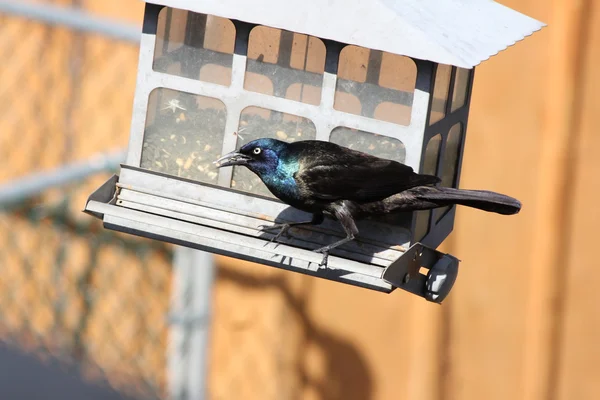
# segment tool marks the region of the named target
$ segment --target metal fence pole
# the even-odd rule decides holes
[[[89,177],[100,173],[117,170],[120,164],[125,161],[126,155],[126,150],[119,150],[115,152],[103,154],[99,154],[89,159],[68,164],[49,171],[42,171],[0,184],[0,208],[18,203],[38,195],[47,190],[54,188],[71,184],[77,183]]]
[[[83,32],[91,33],[118,40],[135,43],[139,42],[141,34],[141,25],[139,26],[93,15],[87,12],[72,8],[68,8],[39,3],[29,3],[25,1],[5,0],[0,0],[0,13],[14,16],[18,16],[35,21],[57,26],[66,27]]]
[[[171,324],[168,363],[168,385],[169,397],[174,400],[202,400],[206,397],[207,355],[212,287],[215,273],[214,257],[209,253],[179,246],[174,253],[174,276],[171,309],[169,320]]]
[[[173,283],[170,322],[170,341],[168,350],[168,386],[169,398],[175,400],[202,400],[206,398],[207,357],[211,291],[215,270],[214,260],[211,254],[179,246],[174,254]],[[51,25],[65,27],[79,31],[132,43],[140,42],[141,27],[96,16],[84,11],[38,3],[0,0],[0,14],[16,16]],[[92,159],[63,166],[51,171],[37,173],[0,185],[0,208],[20,202],[39,194],[50,188],[75,183],[89,176],[118,168],[119,163],[124,161],[126,152],[121,150],[114,153],[102,155]]]

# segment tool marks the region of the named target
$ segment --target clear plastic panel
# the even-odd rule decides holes
[[[444,159],[442,169],[442,186],[452,187],[456,187],[457,177],[457,172],[459,156],[462,140],[462,124],[457,122],[450,130],[447,139],[444,155]]]
[[[447,187],[456,187],[457,185],[458,178],[457,174],[458,170],[459,153],[461,148],[462,140],[462,124],[457,122],[450,130],[447,139],[444,155],[442,168],[441,185]],[[435,216],[436,222],[438,221],[446,214],[450,207],[446,207],[435,210]]]
[[[400,140],[355,129],[344,127],[337,127],[331,132],[330,141],[348,148],[376,156],[381,158],[390,159],[403,163],[405,162],[406,154],[406,149],[404,145]]]
[[[246,90],[289,99],[309,104],[320,105],[326,51],[324,43],[318,38],[262,26],[256,26],[250,33],[245,81],[243,86]]]
[[[400,140],[393,138],[355,129],[344,127],[338,127],[332,130],[329,141],[348,148],[370,154],[380,158],[389,159],[404,163],[406,158],[406,150],[405,146]],[[406,213],[397,213],[395,214],[375,217],[376,220],[387,223],[392,225],[410,227],[410,214]]]
[[[428,232],[429,228],[429,223],[431,216],[431,210],[422,210],[420,211],[416,211],[416,218],[415,231],[413,237],[415,242],[417,242],[424,238]]]
[[[431,138],[428,143],[425,150],[423,167],[421,173],[431,175],[436,175],[437,168],[442,138],[440,134],[438,134]],[[432,211],[430,210],[417,211],[415,231],[413,236],[415,241],[419,241],[428,233],[430,220]]]
[[[440,134],[437,134],[430,139],[426,147],[424,155],[424,160],[423,167],[421,173],[431,175],[436,175],[437,168],[442,138]]]
[[[153,70],[192,79],[228,86],[231,84],[232,64],[236,33],[234,24],[230,20],[218,17],[190,12],[183,10],[164,7],[159,14]]]
[[[454,87],[452,100],[451,111],[453,112],[465,105],[470,76],[472,70],[461,68],[457,68]]]
[[[449,65],[439,64],[437,67],[436,75],[433,92],[433,99],[430,114],[430,119],[429,123],[430,125],[441,120],[445,117],[448,98],[452,67]]]
[[[237,149],[245,144],[259,138],[273,138],[288,142],[292,142],[302,140],[314,140],[316,137],[316,129],[314,124],[310,120],[301,117],[253,106],[243,109],[241,116],[237,136]],[[265,196],[274,197],[265,186],[257,175],[244,167],[234,167],[231,187],[237,190]]]
[[[208,183],[217,184],[218,170],[211,163],[220,156],[225,129],[226,113],[226,107],[220,100],[191,94],[163,88],[153,90],[150,95],[143,144],[140,167],[150,170]]]
[[[336,110],[403,125],[410,125],[412,106],[417,74],[417,67],[413,60],[406,57],[350,45],[343,48],[340,54],[337,85],[334,104]]]

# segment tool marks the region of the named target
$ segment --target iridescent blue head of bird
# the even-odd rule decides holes
[[[215,161],[214,163],[217,168],[232,166],[244,166],[248,168],[259,175],[272,173],[277,171],[280,159],[284,154],[287,148],[288,144],[279,140],[268,138],[260,138],[246,144],[238,150],[227,154]]]

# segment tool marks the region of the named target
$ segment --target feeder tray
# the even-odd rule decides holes
[[[449,293],[457,276],[459,259],[432,249],[420,243],[415,243],[396,260],[385,268],[367,265],[331,255],[327,267],[320,267],[321,255],[314,252],[286,244],[270,242],[270,238],[260,238],[263,234],[256,230],[251,231],[225,223],[217,210],[205,210],[199,203],[194,214],[187,214],[182,218],[181,208],[184,202],[171,196],[166,197],[143,190],[120,185],[118,176],[114,175],[94,192],[87,201],[85,212],[103,220],[105,228],[228,256],[234,256],[241,259],[290,270],[383,292],[390,293],[396,288],[401,288],[433,302],[441,303]],[[263,220],[256,218],[256,224],[262,224]]]

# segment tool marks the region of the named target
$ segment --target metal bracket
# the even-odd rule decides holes
[[[441,303],[447,296],[452,288],[457,277],[458,271],[459,260],[451,255],[442,253],[438,251],[425,246],[421,243],[415,243],[405,254],[385,269],[382,279],[395,287],[403,289],[424,298],[430,302]],[[427,270],[422,272],[423,269]]]
[[[117,187],[116,185],[118,181],[119,177],[117,174],[113,174],[109,180],[108,180],[88,197],[85,209],[82,211],[87,214],[95,217],[101,219],[104,217],[102,214],[92,211],[88,210],[87,204],[91,201],[98,201],[103,203],[112,204],[116,204]]]

